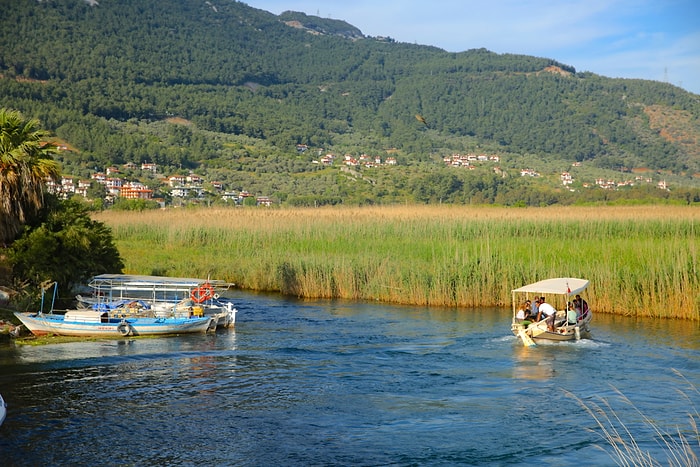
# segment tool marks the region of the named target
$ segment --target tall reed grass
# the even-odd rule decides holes
[[[587,207],[519,208],[435,206],[397,206],[391,207],[296,209],[242,208],[173,209],[151,212],[103,212],[95,217],[111,227],[128,273],[210,277],[226,280],[250,290],[278,291],[302,297],[332,297],[412,304],[467,307],[508,305],[512,288],[544,278],[562,276],[582,277],[591,280],[591,301],[597,311],[648,317],[675,317],[698,320],[700,316],[700,278],[697,241],[700,230],[700,209],[689,207]]]
[[[606,443],[606,447],[598,446],[608,453],[618,466],[639,466],[660,467],[664,465],[684,467],[700,467],[700,460],[696,452],[700,447],[700,431],[698,427],[700,415],[694,402],[700,394],[697,388],[676,370],[672,370],[682,381],[686,389],[678,389],[674,395],[688,402],[688,428],[677,426],[670,431],[638,409],[632,401],[616,388],[612,388],[616,395],[616,401],[608,398],[600,398],[600,403],[592,401],[585,401],[569,391],[564,391],[567,395],[577,401],[594,420],[597,428],[590,431],[597,432]],[[650,451],[650,447],[656,447],[655,452],[662,453],[665,457],[664,461],[659,460],[660,454],[653,455]]]

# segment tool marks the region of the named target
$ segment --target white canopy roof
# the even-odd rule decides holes
[[[536,282],[513,290],[513,293],[519,292],[526,293],[546,294],[573,295],[580,293],[588,287],[589,281],[584,279],[574,278],[552,278]]]
[[[110,288],[114,290],[135,289],[144,288],[149,289],[156,288],[160,290],[170,289],[175,290],[195,288],[205,283],[218,287],[226,287],[225,281],[195,278],[185,278],[158,276],[118,274],[102,274],[94,276],[89,284],[90,287],[97,288]]]

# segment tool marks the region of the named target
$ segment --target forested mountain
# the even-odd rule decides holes
[[[401,43],[385,37],[368,37],[348,23],[288,11],[278,16],[231,0],[4,0],[0,26],[0,107],[14,108],[39,121],[72,149],[61,156],[64,171],[79,177],[113,164],[155,162],[165,172],[192,171],[227,184],[229,189],[244,189],[292,202],[392,202],[400,200],[509,203],[526,191],[516,177],[525,166],[554,176],[576,164],[584,177],[610,177],[610,173],[644,168],[684,186],[695,186],[694,174],[700,173],[700,97],[667,83],[614,79],[576,71],[574,67],[551,59],[490,52],[481,48],[453,54],[434,47]],[[326,153],[394,157],[399,162],[391,170],[342,172],[311,162]],[[484,153],[500,156],[499,167],[470,173],[445,167],[443,159],[457,153]],[[530,192],[526,204],[551,202]],[[297,152],[297,144],[310,148],[304,153]]]

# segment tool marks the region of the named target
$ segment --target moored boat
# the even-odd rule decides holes
[[[116,274],[101,274],[93,277],[88,285],[92,291],[91,297],[77,296],[77,300],[83,306],[98,310],[107,310],[112,315],[125,315],[139,313],[161,318],[170,317],[205,316],[216,319],[216,327],[234,327],[237,310],[231,301],[221,299],[218,292],[227,289],[229,284],[217,280],[190,278],[176,278],[160,276]],[[134,303],[138,304],[135,308]]]
[[[64,314],[44,313],[28,313],[14,312],[15,316],[36,336],[47,335],[54,335],[84,337],[118,337],[168,335],[190,333],[204,333],[215,326],[214,318],[208,317],[172,318],[144,317],[110,317],[107,311],[83,310],[68,310]]]
[[[511,328],[513,334],[521,339],[524,345],[530,346],[539,341],[572,341],[590,337],[590,323],[593,316],[587,302],[581,295],[589,287],[589,281],[585,279],[564,277],[547,279],[512,290],[513,314]],[[547,304],[552,305],[552,314],[546,317],[528,316],[519,314],[525,301],[538,299],[545,296]]]
[[[43,313],[46,287],[42,291],[41,307],[39,312],[14,312],[15,316],[36,336],[47,335],[73,336],[80,337],[117,337],[167,335],[190,333],[204,333],[216,327],[216,318],[190,313],[186,316],[170,317],[157,316],[153,312],[135,307],[129,308],[130,312],[120,314],[104,310],[87,309],[77,310],[67,310],[63,313],[54,313],[53,305],[55,301],[57,290],[56,282],[47,286],[53,288],[54,297],[49,313]]]

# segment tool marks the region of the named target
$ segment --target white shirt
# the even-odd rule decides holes
[[[538,310],[542,313],[547,316],[551,316],[552,314],[556,313],[556,309],[551,305],[545,302],[540,304]]]

